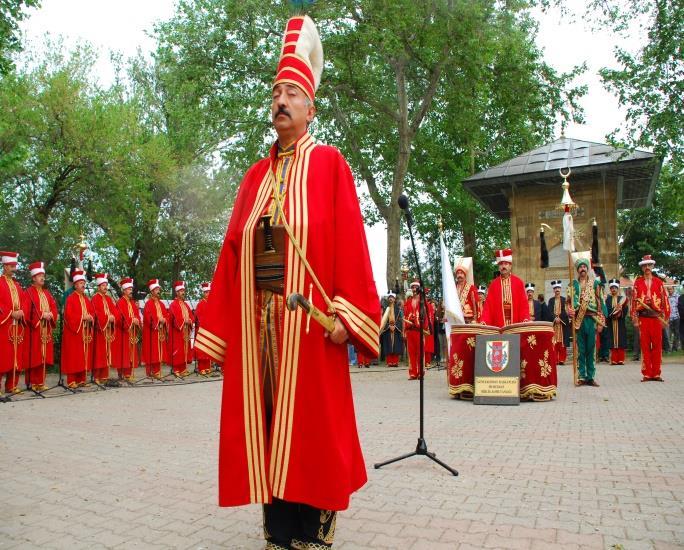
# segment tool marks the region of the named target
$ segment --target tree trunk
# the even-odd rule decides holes
[[[395,201],[390,207],[390,215],[387,224],[387,244],[386,275],[387,288],[390,289],[394,288],[395,280],[399,279],[401,286],[401,251],[400,247],[401,227],[401,211]]]

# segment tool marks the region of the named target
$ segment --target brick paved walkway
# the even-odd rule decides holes
[[[336,549],[564,548],[681,548],[684,544],[684,423],[681,417],[684,365],[671,362],[664,370],[665,383],[641,383],[636,363],[620,367],[599,366],[600,388],[572,388],[569,367],[560,367],[560,396],[556,402],[524,404],[518,407],[481,407],[448,398],[443,371],[426,374],[426,437],[431,451],[461,472],[456,479],[422,456],[374,471],[371,463],[413,450],[416,442],[418,382],[407,382],[406,372],[382,369],[352,370],[362,444],[369,467],[369,483],[353,498],[351,508],[339,516]],[[173,387],[124,388],[55,399],[0,404],[0,549],[19,548],[173,548],[262,548],[259,506],[220,510],[215,504],[218,415],[221,384],[216,382]]]

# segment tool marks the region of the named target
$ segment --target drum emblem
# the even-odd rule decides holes
[[[486,362],[487,366],[492,372],[497,373],[503,371],[508,366],[509,358],[509,341],[488,341],[486,344]]]

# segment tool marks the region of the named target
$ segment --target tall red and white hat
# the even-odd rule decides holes
[[[273,87],[281,83],[293,84],[303,90],[313,103],[320,82],[323,66],[323,47],[316,26],[308,15],[292,17],[286,24],[280,58]]]
[[[186,286],[184,281],[175,281],[174,284],[174,291],[178,292],[180,290],[185,290]]]
[[[85,281],[86,279],[85,272],[82,270],[78,269],[73,271],[72,282],[75,283],[79,281]]]
[[[119,283],[121,290],[125,290],[134,286],[134,279],[129,277],[128,277],[121,279]]]
[[[512,251],[509,247],[505,249],[502,249],[495,251],[495,259],[497,264],[504,262],[512,263]]]
[[[97,273],[99,274],[95,274],[94,278],[97,286],[101,285],[102,284],[108,284],[108,274],[106,273]]]
[[[18,253],[14,252],[6,251],[0,251],[0,258],[3,265],[16,265],[18,262]]]
[[[148,281],[147,285],[150,292],[157,288],[161,288],[160,287],[159,279],[152,279]]]
[[[415,281],[411,282],[410,287],[411,289],[415,288],[419,288],[420,286],[420,284],[418,280],[413,280]]]
[[[199,286],[201,286],[201,290],[204,292],[209,292],[211,289],[211,283],[209,282],[204,282]]]
[[[45,265],[44,262],[39,261],[30,264],[29,269],[31,277],[33,277],[39,274],[44,274],[46,273],[45,269]]]
[[[642,259],[639,263],[639,266],[648,265],[655,265],[655,260],[653,260],[651,255],[644,255]]]

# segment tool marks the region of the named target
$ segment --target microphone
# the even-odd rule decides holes
[[[401,194],[397,201],[399,206],[404,212],[407,223],[411,227],[413,223],[413,220],[411,211],[409,207],[409,202],[408,198],[405,194]]]

